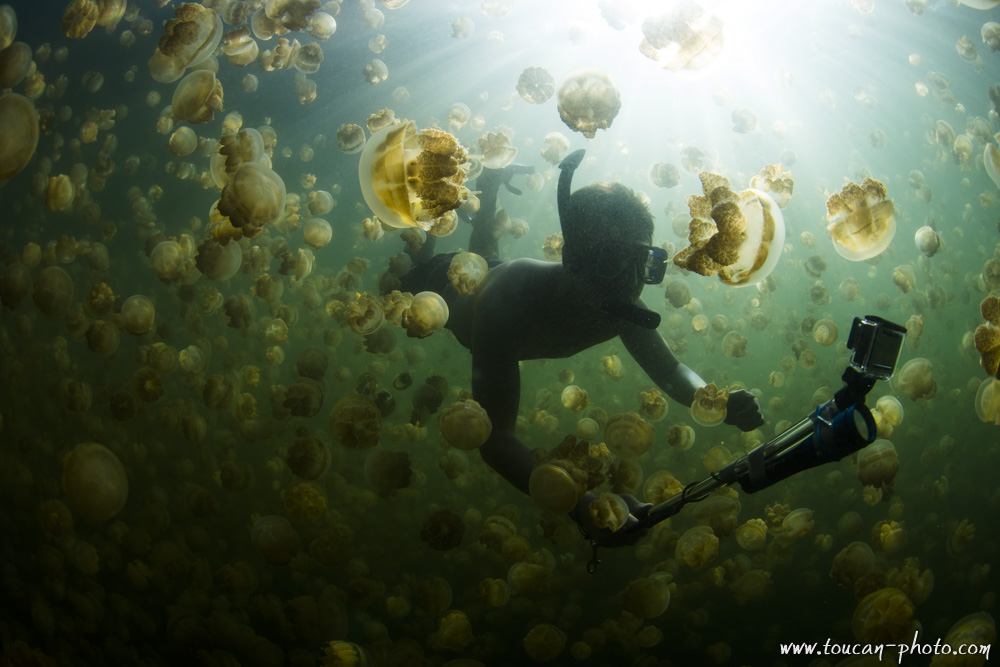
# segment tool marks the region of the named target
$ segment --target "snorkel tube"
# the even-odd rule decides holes
[[[557,208],[564,239],[565,246],[572,249],[578,247],[579,242],[576,232],[572,228],[574,218],[571,203],[571,186],[574,173],[581,163],[585,154],[585,149],[580,149],[566,156],[559,164],[560,174],[557,190]],[[659,314],[626,301],[609,299],[604,301],[599,307],[602,312],[647,329],[656,329],[662,320]],[[575,258],[569,266],[575,265]]]

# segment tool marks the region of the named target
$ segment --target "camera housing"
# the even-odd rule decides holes
[[[877,316],[869,315],[862,318],[854,318],[846,346],[854,352],[849,365],[866,377],[878,380],[888,380],[894,373],[906,332],[904,327]]]

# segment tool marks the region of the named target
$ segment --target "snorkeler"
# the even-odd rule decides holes
[[[525,173],[523,167],[484,171],[477,180],[481,206],[474,219],[469,251],[485,256],[491,265],[483,286],[473,295],[460,295],[448,284],[447,271],[453,254],[427,256],[433,253],[433,236],[414,258],[415,266],[402,280],[401,289],[415,293],[427,289],[441,293],[451,312],[446,325],[472,354],[472,393],[492,420],[492,433],[480,451],[485,462],[521,491],[528,493],[533,464],[531,452],[515,433],[520,397],[519,361],[548,358],[566,358],[617,336],[656,386],[680,404],[690,407],[696,390],[707,384],[692,370],[678,361],[658,331],[659,315],[647,309],[640,297],[644,285],[661,283],[666,270],[667,252],[651,245],[654,226],[650,211],[634,192],[620,184],[592,184],[570,194],[571,176],[582,160],[584,151],[579,149],[560,164],[558,207],[564,242],[562,262],[522,258],[504,262],[497,261],[496,197],[501,183],[517,193],[509,183],[515,173]],[[631,513],[625,525],[616,532],[595,528],[590,519],[589,504],[599,496],[588,490],[569,514],[601,546],[632,545],[645,531],[634,529],[651,506],[623,494]],[[746,390],[730,392],[726,422],[748,432],[765,423],[755,396]]]

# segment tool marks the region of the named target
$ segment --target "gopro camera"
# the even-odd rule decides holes
[[[879,380],[889,380],[894,373],[906,331],[904,327],[877,316],[868,315],[863,318],[854,318],[846,346],[854,352],[849,364],[865,376]]]

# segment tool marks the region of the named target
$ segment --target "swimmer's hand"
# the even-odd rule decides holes
[[[605,547],[612,547],[631,546],[646,534],[647,528],[641,524],[653,506],[649,503],[643,503],[630,494],[619,494],[620,499],[624,500],[629,509],[629,515],[624,525],[615,532],[605,528],[599,528],[594,525],[590,509],[591,503],[599,498],[600,494],[587,491],[583,495],[570,515],[578,524],[587,536],[597,542],[598,546]]]
[[[742,389],[731,392],[728,397],[727,414],[724,423],[738,427],[742,431],[751,431],[763,425],[765,421],[757,398],[751,392]]]

